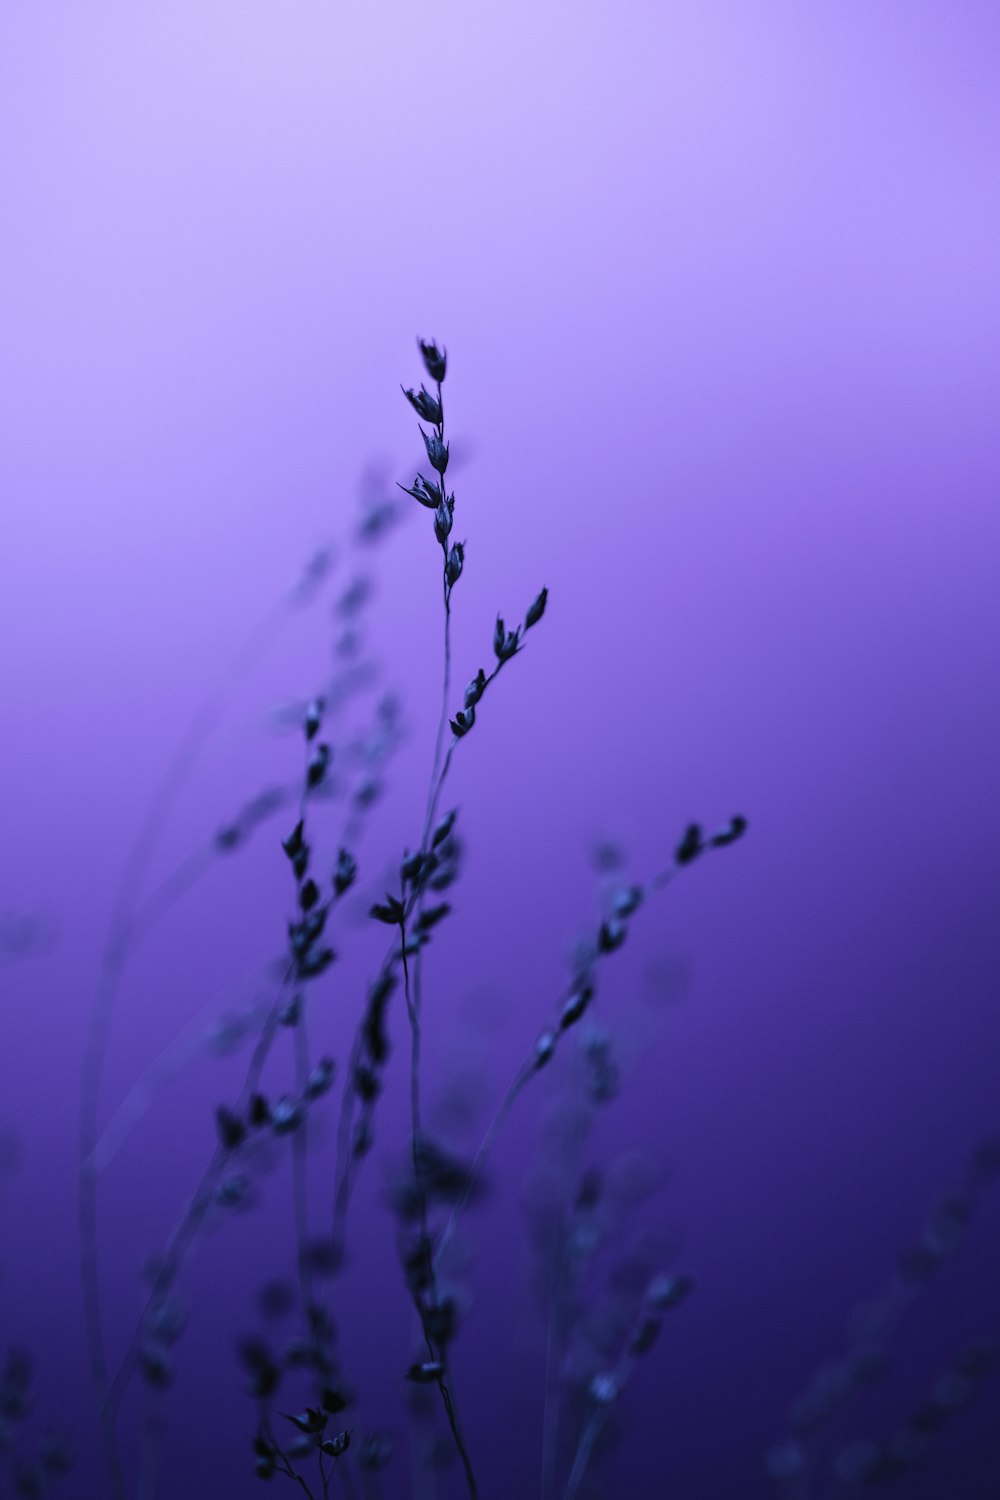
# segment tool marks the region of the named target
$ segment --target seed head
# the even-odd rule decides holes
[[[339,852],[333,875],[333,884],[335,892],[338,897],[342,895],[348,890],[355,880],[357,869],[356,861],[346,849],[341,848]]]
[[[441,426],[443,419],[443,411],[440,401],[428,392],[422,384],[418,393],[412,389],[401,387],[406,398],[417,413],[422,419],[434,425]]]
[[[548,590],[546,586],[541,591],[530,605],[525,618],[525,629],[530,628],[539,622],[543,616],[547,602]]]
[[[280,1135],[292,1133],[298,1128],[302,1120],[302,1111],[300,1105],[286,1095],[274,1104],[271,1114],[271,1123],[275,1133]]]
[[[612,909],[616,917],[623,919],[633,914],[641,904],[644,894],[640,886],[633,886],[619,890],[612,899]]]
[[[444,500],[437,508],[435,512],[434,527],[436,539],[444,547],[453,525],[453,505]]]
[[[585,983],[575,990],[566,1001],[560,1016],[560,1030],[565,1030],[570,1026],[578,1022],[583,1015],[593,996],[593,991],[590,985]]]
[[[464,707],[473,708],[482,698],[486,685],[486,677],[484,669],[479,669],[476,677],[469,682],[464,693]]]
[[[304,729],[307,740],[312,740],[318,731],[322,720],[323,704],[322,700],[317,698],[311,701],[307,707],[304,718]]]
[[[433,468],[443,476],[448,466],[449,452],[449,446],[435,433],[428,434],[420,427],[421,435],[423,439],[427,453],[428,460]]]
[[[426,341],[419,339],[418,343],[425,367],[430,378],[437,383],[443,382],[445,378],[447,361],[446,350],[438,348],[435,341]]]
[[[448,812],[437,824],[433,831],[431,841],[432,848],[436,848],[448,838],[452,831],[458,811],[453,809]]]
[[[327,1092],[332,1085],[334,1076],[334,1064],[331,1058],[322,1058],[310,1074],[305,1085],[305,1095],[310,1100],[317,1099]]]
[[[307,785],[309,789],[314,789],[320,785],[325,778],[328,769],[331,756],[331,751],[329,745],[322,743],[317,745],[310,758],[307,767]]]
[[[627,929],[623,921],[613,918],[601,924],[598,940],[598,948],[601,953],[608,954],[615,951],[623,945],[627,934]]]
[[[701,827],[696,823],[691,823],[687,828],[682,839],[675,852],[675,861],[680,866],[685,866],[691,863],[703,850],[704,846]]]
[[[233,1151],[241,1145],[246,1136],[246,1127],[243,1121],[226,1107],[220,1106],[216,1111],[216,1122],[218,1134],[222,1145],[226,1151]]]
[[[710,842],[713,847],[725,847],[735,842],[742,837],[748,827],[747,818],[735,814],[727,826],[711,837]]]
[[[494,652],[499,662],[503,663],[512,657],[517,651],[520,639],[520,627],[512,631],[507,631],[502,617],[498,615],[494,631],[493,644]]]
[[[549,1030],[541,1034],[536,1042],[534,1052],[534,1063],[536,1070],[540,1070],[550,1061],[555,1051],[556,1039],[554,1033]]]
[[[454,586],[463,571],[464,563],[464,543],[458,542],[453,545],[448,555],[445,570],[446,581],[450,589]]]
[[[403,491],[419,501],[422,505],[433,510],[442,502],[444,497],[442,488],[435,482],[427,480],[422,474],[417,474],[412,486],[398,485]]]

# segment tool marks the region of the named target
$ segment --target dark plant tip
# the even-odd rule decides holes
[[[459,542],[454,544],[448,554],[445,566],[445,576],[447,585],[450,590],[461,576],[464,566],[464,543]]]
[[[438,474],[443,476],[447,470],[449,458],[449,445],[443,441],[437,433],[428,434],[423,428],[419,428],[425,447],[429,463]],[[447,506],[441,498],[441,502],[447,511]]]
[[[547,587],[543,587],[530,606],[525,617],[525,628],[530,629],[542,619],[547,604],[548,592]]]
[[[456,738],[462,738],[470,731],[475,722],[475,709],[471,706],[458,711],[454,718],[450,720],[450,725]]]
[[[554,1053],[556,1044],[556,1034],[550,1031],[546,1031],[541,1034],[536,1042],[533,1055],[534,1065],[536,1071],[545,1066],[551,1059]]]
[[[308,789],[313,790],[320,786],[326,776],[331,757],[331,750],[328,744],[322,743],[317,745],[308,762],[306,780]]]
[[[674,857],[677,865],[682,867],[689,864],[702,853],[704,847],[701,826],[693,822],[687,828],[681,842],[676,849]]]
[[[715,834],[710,841],[711,845],[716,848],[725,847],[732,844],[742,837],[748,828],[748,822],[746,818],[740,815],[734,815],[727,826]]]
[[[402,926],[405,916],[405,909],[402,903],[391,894],[387,894],[384,903],[376,903],[370,908],[369,917],[387,925]]]
[[[216,1111],[216,1124],[220,1143],[227,1152],[235,1151],[245,1140],[247,1132],[244,1122],[225,1106],[219,1106]]]
[[[418,339],[418,345],[427,372],[432,380],[439,384],[445,380],[447,364],[446,350],[439,349],[435,341]]]
[[[624,944],[627,934],[627,928],[622,920],[612,919],[601,924],[598,937],[598,951],[606,955],[616,951]]]
[[[452,809],[437,824],[433,831],[431,839],[431,846],[435,849],[447,839],[451,833],[457,816],[457,809]]]
[[[289,859],[293,860],[305,847],[303,834],[304,830],[304,821],[300,819],[290,835],[282,841],[282,848]]]

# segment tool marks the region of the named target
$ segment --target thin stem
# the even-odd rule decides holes
[[[219,1145],[213,1153],[196,1190],[170,1242],[125,1354],[109,1387],[105,1400],[107,1412],[113,1417],[134,1371],[146,1319],[174,1282],[196,1238],[214,1198],[216,1188],[231,1154]],[[291,965],[284,977],[279,995],[270,1011],[249,1063],[240,1100],[241,1109],[257,1089],[260,1076],[276,1034],[284,989],[292,973]]]
[[[159,1458],[166,1435],[166,1421],[165,1404],[162,1391],[150,1391],[147,1396],[147,1412],[143,1427],[137,1484],[137,1500],[155,1500],[159,1468]]]
[[[308,1110],[303,1107],[301,1120],[292,1137],[293,1192],[297,1269],[304,1314],[308,1321],[309,1309],[313,1300],[312,1276],[308,1258],[308,1229],[307,1132]],[[296,1081],[298,1098],[304,1101],[309,1072],[308,1041],[306,1030],[305,1004],[304,999],[295,1029]]]
[[[612,1404],[612,1400],[604,1400],[594,1406],[583,1429],[564,1495],[564,1500],[574,1500],[585,1475],[596,1443],[605,1424]],[[644,1304],[611,1377],[614,1390],[613,1400],[617,1400],[634,1371],[637,1360],[635,1349],[635,1340],[648,1313]]]
[[[592,1455],[594,1447],[607,1418],[607,1408],[602,1406],[594,1409],[589,1418],[582,1434],[564,1495],[564,1500],[574,1500],[584,1477]]]
[[[535,1071],[534,1063],[521,1068],[506,1092],[489,1125],[470,1168],[461,1194],[456,1201],[435,1249],[433,1258],[436,1264],[441,1262],[461,1215],[478,1185],[486,1160],[498,1134],[513,1104]]]
[[[430,1244],[426,1198],[420,1165],[419,1148],[421,1137],[420,1088],[420,1049],[421,1033],[419,1015],[411,993],[410,975],[406,946],[405,918],[401,926],[401,958],[404,976],[404,990],[411,1029],[411,1064],[410,1077],[412,1157],[419,1211],[421,1243],[428,1247],[428,1270],[432,1307],[438,1304],[437,1284]],[[436,1380],[457,1451],[462,1463],[471,1500],[477,1500],[478,1488],[473,1467],[459,1419],[455,1402],[442,1372]],[[430,1359],[437,1361],[440,1356],[429,1333],[423,1312],[415,1295],[415,1301]]]
[[[221,997],[244,982],[251,971],[263,975],[273,966],[270,960],[267,965],[260,963],[249,966],[246,971],[220,989],[192,1020],[183,1027],[137,1079],[110,1116],[95,1146],[94,1162],[97,1173],[106,1171],[135,1128],[155,1101],[158,1094],[203,1049],[205,1021],[210,1018]],[[238,1017],[250,1024],[257,1019],[256,1008],[252,1008]]]
[[[552,1500],[556,1492],[559,1429],[561,1416],[562,1374],[566,1343],[571,1329],[574,1294],[579,1291],[581,1258],[574,1235],[575,1211],[578,1206],[577,1191],[583,1160],[583,1151],[592,1122],[592,1109],[586,1105],[580,1115],[575,1116],[566,1148],[563,1173],[566,1189],[562,1203],[553,1254],[553,1267],[546,1356],[546,1379],[543,1430],[542,1500]]]

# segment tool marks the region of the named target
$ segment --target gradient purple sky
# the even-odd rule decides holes
[[[703,1291],[636,1399],[633,1493],[661,1462],[685,1496],[755,1494],[757,1450],[779,1430],[782,1408],[980,1135],[998,1127],[999,494],[1000,8],[986,3],[459,3],[7,4],[0,15],[0,673],[4,783],[0,806],[0,910],[52,912],[60,938],[50,957],[1,970],[2,1123],[18,1129],[24,1167],[3,1189],[0,1327],[37,1346],[48,1387],[85,1424],[75,1248],[73,1152],[80,1048],[101,939],[130,832],[183,724],[268,602],[285,589],[314,543],[350,525],[360,472],[374,454],[408,477],[420,442],[396,386],[418,378],[415,333],[449,346],[449,422],[469,451],[455,484],[469,567],[456,601],[459,680],[481,664],[497,607],[514,618],[546,582],[551,612],[455,776],[472,852],[451,954],[465,985],[507,996],[507,1022],[489,1043],[489,1086],[498,1089],[539,1024],[591,895],[586,850],[597,834],[619,835],[644,876],[688,820],[749,815],[753,837],[665,899],[615,973],[624,1010],[653,953],[682,955],[693,977],[683,1005],[658,1015],[615,1135],[655,1140],[676,1169],[664,1211],[681,1225]],[[112,1058],[107,1105],[164,1041],[281,928],[284,873],[262,846],[238,875],[210,887],[218,947],[196,906],[155,942],[130,981]],[[413,732],[376,843],[381,859],[415,836],[437,698],[439,629],[434,550],[418,517],[383,553],[376,642]],[[166,1149],[178,1195],[204,1153],[205,1108],[180,1133],[171,1097],[107,1198],[123,1274],[150,1248],[134,1217],[159,1209],[142,1167]],[[233,749],[210,766],[180,809],[159,873],[270,774],[294,771],[290,745]],[[309,688],[326,665],[326,626],[286,636],[240,704],[243,713]],[[961,1295],[1000,1326],[996,1212],[963,1264]],[[968,1418],[970,1465],[985,1462],[993,1410]],[[497,1449],[508,1482],[535,1471],[532,1446],[521,1456]],[[535,1389],[505,1399],[504,1420],[533,1421]],[[210,1297],[225,1264],[217,1251],[199,1286]],[[479,1347],[507,1325],[487,1306]],[[494,1213],[517,1213],[516,1179]],[[469,1424],[489,1449],[490,1415]]]

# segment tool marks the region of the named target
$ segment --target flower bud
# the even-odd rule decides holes
[[[473,708],[482,698],[486,685],[486,677],[483,668],[479,670],[475,678],[470,681],[464,692],[464,707]]]
[[[437,383],[441,383],[445,379],[447,363],[446,353],[444,349],[439,350],[435,341],[426,341],[419,339],[418,343],[425,367],[430,378]]]
[[[418,393],[412,389],[401,387],[403,394],[420,417],[424,420],[435,425],[440,426],[443,420],[443,412],[441,404],[437,398],[432,396],[422,384]]]
[[[284,1026],[290,1028],[298,1024],[301,1013],[301,996],[297,994],[280,1010],[279,1017],[280,1023]]]
[[[687,828],[681,842],[677,848],[674,856],[676,863],[680,866],[685,866],[691,863],[702,851],[704,847],[700,825],[692,823]]]
[[[529,607],[525,619],[525,629],[530,628],[539,622],[543,616],[547,601],[548,591],[546,586],[541,591]]]
[[[461,575],[464,565],[464,543],[459,542],[453,545],[448,555],[445,571],[446,581],[449,587],[453,587]]]
[[[446,502],[442,502],[435,511],[434,528],[436,538],[443,547],[452,529],[453,521],[452,510]]]
[[[644,893],[641,887],[636,885],[616,891],[612,901],[612,910],[617,918],[626,918],[634,913],[642,903]]]
[[[725,847],[737,841],[745,832],[748,826],[747,819],[739,815],[735,815],[727,826],[711,837],[710,842],[713,847]]]
[[[615,951],[623,945],[627,934],[627,929],[624,923],[613,918],[601,924],[598,939],[598,950],[604,954],[609,954]]]
[[[428,434],[420,427],[421,435],[425,444],[428,460],[433,468],[443,476],[448,466],[449,452],[449,445],[442,440],[437,433]]]
[[[416,499],[427,508],[434,509],[441,503],[444,497],[443,490],[437,483],[427,480],[422,474],[418,474],[411,486],[398,485],[402,490]]]
[[[216,1111],[216,1123],[220,1142],[226,1151],[236,1150],[242,1143],[246,1136],[246,1127],[243,1121],[227,1108],[220,1106]]]
[[[313,740],[320,727],[323,709],[323,700],[318,698],[311,701],[307,707],[304,718],[304,728],[307,740]]]
[[[332,1085],[334,1076],[334,1062],[328,1058],[322,1058],[309,1075],[304,1090],[306,1098],[314,1100],[326,1093]]]
[[[296,1130],[302,1122],[302,1111],[300,1105],[286,1095],[274,1104],[271,1114],[271,1122],[276,1135],[288,1134]]]
[[[454,809],[448,812],[437,824],[432,832],[431,843],[432,848],[436,848],[448,838],[452,831],[458,811]]]
[[[505,662],[516,653],[520,638],[520,627],[512,631],[507,631],[502,617],[498,615],[494,631],[493,644],[494,653],[500,663]]]
[[[340,848],[333,876],[333,884],[335,892],[338,897],[344,894],[354,882],[357,870],[356,862],[346,849]]]
[[[583,1015],[593,996],[593,991],[589,984],[584,984],[569,997],[564,1006],[560,1018],[560,1030],[565,1030],[570,1026],[576,1023]]]
[[[313,789],[319,786],[325,778],[331,757],[330,746],[324,743],[318,745],[311,756],[307,766],[307,787]]]
[[[541,1034],[536,1042],[534,1052],[534,1062],[536,1070],[540,1070],[550,1061],[555,1051],[556,1039],[554,1033],[547,1031]]]

